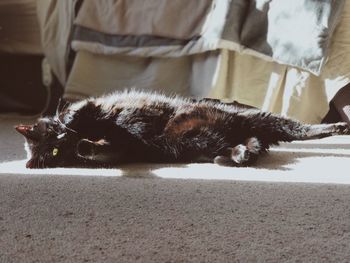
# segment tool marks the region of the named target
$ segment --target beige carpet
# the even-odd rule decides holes
[[[22,138],[14,132],[13,126],[19,122],[24,123],[32,121],[16,117],[0,116],[0,262],[232,262],[236,261],[283,262],[348,262],[350,258],[350,174],[347,170],[350,156],[350,138],[346,136],[286,145],[273,149],[270,154],[262,158],[256,168],[235,168],[219,167],[213,164],[153,165],[139,164],[110,170],[68,169],[26,170],[23,165],[25,156]]]

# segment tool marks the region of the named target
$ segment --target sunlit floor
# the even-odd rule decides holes
[[[323,139],[304,142],[295,142],[279,146],[271,149],[270,153],[262,156],[254,167],[245,168],[239,167],[224,167],[213,164],[206,163],[202,164],[183,164],[179,165],[171,164],[140,164],[124,165],[116,169],[68,169],[64,168],[54,169],[26,169],[24,156],[23,139],[13,129],[13,120],[5,117],[5,127],[2,128],[1,137],[1,143],[2,155],[0,159],[0,174],[20,174],[43,175],[48,174],[53,175],[96,176],[114,176],[167,178],[180,179],[230,180],[247,181],[290,182],[324,183],[350,184],[350,174],[348,171],[350,156],[350,136],[337,136]]]

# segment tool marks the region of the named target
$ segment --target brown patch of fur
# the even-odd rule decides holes
[[[101,139],[97,141],[96,140],[95,144],[100,146],[109,145],[109,144],[105,139]]]
[[[187,105],[179,110],[180,114],[177,114],[173,119],[169,121],[165,128],[165,132],[169,135],[176,136],[180,136],[189,131],[198,130],[204,127],[208,127],[214,124],[216,121],[215,115],[211,113],[204,107],[194,106],[190,107]]]
[[[166,131],[171,133],[174,135],[180,135],[188,131],[196,129],[200,129],[199,128],[207,125],[207,121],[202,119],[189,119],[187,120],[180,122],[182,123],[173,124],[169,126],[166,127]]]

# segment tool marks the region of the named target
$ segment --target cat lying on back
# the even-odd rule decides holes
[[[349,130],[346,123],[308,125],[292,120],[254,109],[221,103],[215,100],[207,100],[197,101],[176,97],[166,97],[160,94],[131,91],[127,91],[96,98],[92,98],[76,102],[62,109],[53,117],[41,118],[35,125],[20,125],[16,127],[17,131],[24,135],[26,139],[26,147],[29,157],[26,168],[67,167],[110,167],[126,162],[196,162],[203,161],[236,166],[245,166],[253,163],[261,153],[266,152],[270,146],[282,141],[306,140],[342,134],[348,134]]]

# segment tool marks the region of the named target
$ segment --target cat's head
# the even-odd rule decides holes
[[[28,157],[28,161],[26,165],[27,168],[65,167],[71,166],[77,163],[81,160],[76,151],[79,140],[78,136],[72,131],[68,129],[58,121],[52,118],[43,118],[33,125],[19,125],[14,128],[26,138],[26,149]]]
[[[110,143],[103,139],[92,141],[87,138],[83,138],[75,131],[69,128],[56,118],[41,118],[35,125],[19,125],[15,127],[17,131],[23,135],[26,140],[25,147],[28,159],[26,166],[28,168],[41,168],[64,167],[87,167],[91,166],[96,167],[107,167],[111,161],[115,159],[118,155],[115,151],[111,151]]]

